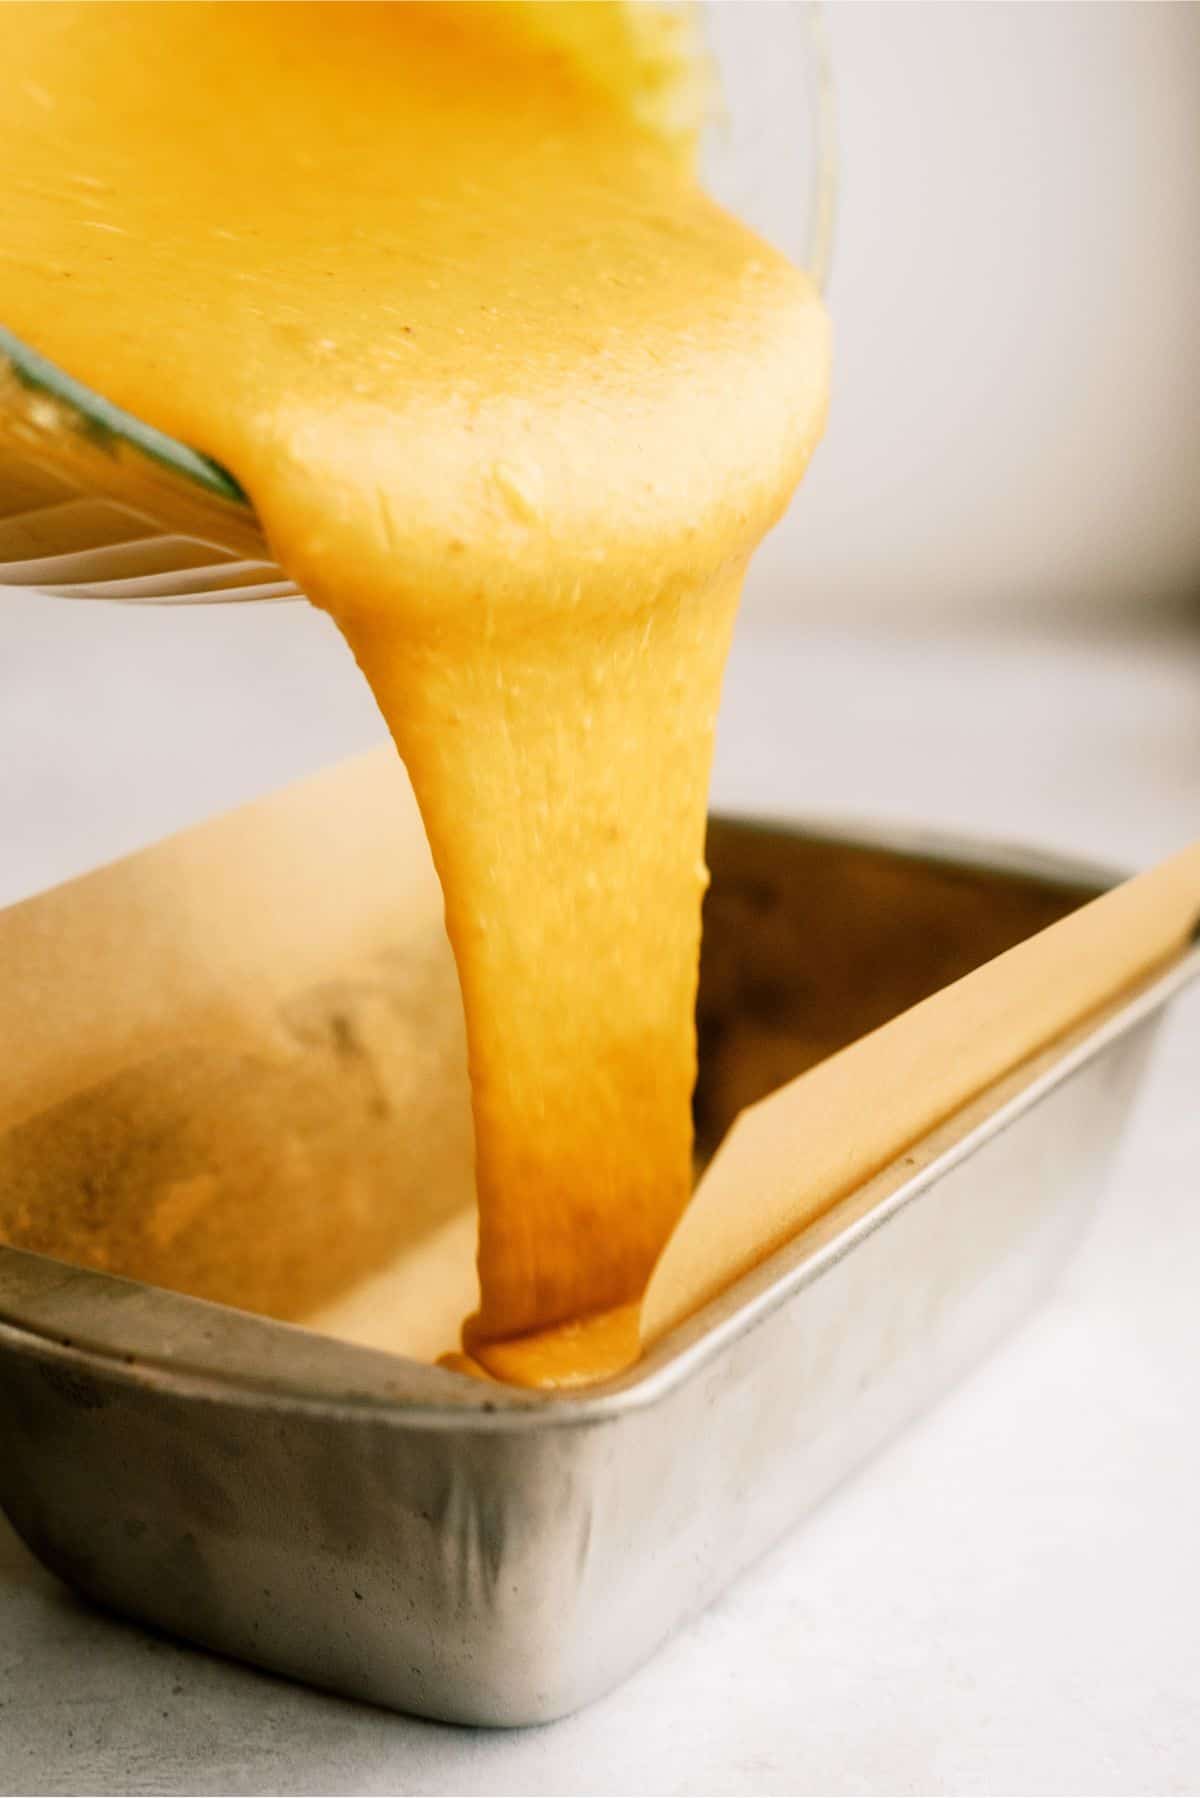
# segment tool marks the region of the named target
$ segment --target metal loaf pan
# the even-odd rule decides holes
[[[0,1500],[25,1541],[53,1571],[94,1600],[206,1646],[350,1695],[444,1719],[513,1726],[557,1718],[615,1685],[853,1469],[960,1376],[1046,1293],[1093,1203],[1163,1005],[1200,966],[1194,951],[976,1100],[673,1335],[622,1380],[575,1398],[497,1388],[232,1308],[12,1247],[0,1248]],[[1105,883],[1093,870],[943,840],[714,822],[700,1015],[699,1141],[710,1146],[745,1102],[1091,896]]]

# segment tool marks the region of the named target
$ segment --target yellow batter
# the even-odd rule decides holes
[[[475,1358],[503,1378],[555,1382],[629,1359],[636,1301],[690,1190],[690,1118],[705,799],[721,672],[747,557],[787,503],[822,427],[827,387],[827,320],[807,279],[703,195],[688,171],[670,109],[683,91],[643,8],[577,6],[5,5],[0,12],[6,76],[0,90],[0,322],[117,403],[227,464],[249,492],[282,565],[338,622],[372,686],[413,780],[439,872],[464,995],[475,1112],[482,1304],[466,1335]]]

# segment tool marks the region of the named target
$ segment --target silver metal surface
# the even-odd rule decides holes
[[[1162,1006],[1200,967],[1195,950],[982,1096],[664,1342],[630,1375],[581,1397],[552,1397],[487,1385],[250,1315],[11,1248],[0,1248],[0,1502],[44,1563],[93,1599],[208,1646],[346,1693],[436,1717],[506,1726],[557,1718],[610,1688],[996,1342],[1049,1288],[1094,1201]],[[701,1027],[700,1137],[716,1138],[747,1089],[775,1077],[784,1013],[808,1062],[915,994],[889,982],[888,933],[905,926],[926,988],[1092,894],[1091,875],[1068,866],[989,872],[979,847],[903,850],[728,825],[715,827]],[[828,904],[812,908],[814,878]]]

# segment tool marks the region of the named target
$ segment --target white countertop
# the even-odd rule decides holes
[[[1097,1224],[1053,1301],[966,1386],[849,1484],[624,1688],[573,1720],[513,1735],[463,1731],[372,1711],[173,1644],[87,1609],[40,1569],[0,1523],[0,1790],[6,1792],[755,1793],[1120,1793],[1200,1790],[1200,1561],[1194,1524],[1200,1511],[1200,993],[1168,1020]],[[800,620],[787,640],[741,639],[731,674],[714,790],[718,804],[915,821],[1141,865],[1200,832],[1200,627],[1144,642],[1066,637],[855,639],[805,631]],[[0,898],[10,898],[376,738],[379,724],[320,621],[298,610],[166,618],[0,598]]]

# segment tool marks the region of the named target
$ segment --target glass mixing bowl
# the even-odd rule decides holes
[[[0,326],[0,583],[61,596],[155,603],[294,598],[298,592],[272,558],[250,503],[234,477],[220,465],[111,403]],[[822,14],[813,0],[709,0],[697,13],[706,52],[715,63],[717,97],[701,143],[701,170],[710,192],[825,284],[831,252],[835,185],[832,91]]]

